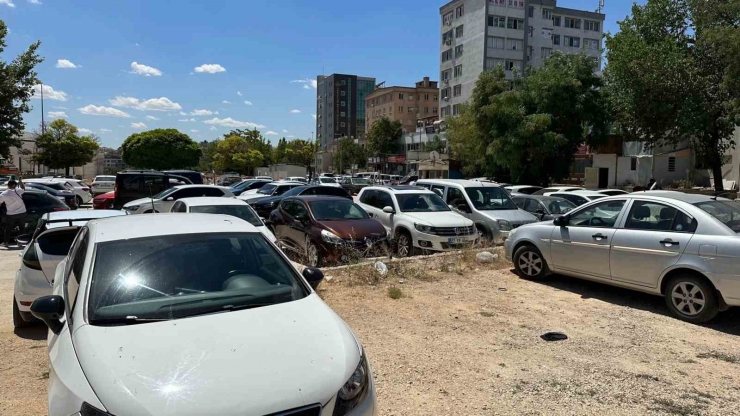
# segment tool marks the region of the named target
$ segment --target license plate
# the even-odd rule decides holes
[[[448,243],[452,243],[455,244],[460,243],[464,243],[468,241],[467,239],[463,238],[448,238]]]

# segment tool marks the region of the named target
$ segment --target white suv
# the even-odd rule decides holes
[[[440,251],[457,249],[477,243],[479,236],[472,221],[452,211],[438,195],[431,191],[413,186],[371,186],[362,189],[358,197],[359,205],[373,217],[382,223],[394,238],[396,252],[399,257],[409,256],[417,249]]]

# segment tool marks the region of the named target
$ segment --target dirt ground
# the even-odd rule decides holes
[[[519,279],[510,270],[510,263],[500,262],[486,266],[448,256],[443,260],[421,260],[415,265],[392,265],[389,275],[375,282],[369,270],[327,271],[332,280],[322,283],[319,293],[350,326],[361,339],[373,368],[378,396],[379,415],[571,415],[575,414],[620,415],[651,414],[690,415],[696,414],[719,415],[740,414],[740,311],[734,309],[719,315],[715,322],[707,326],[689,325],[668,316],[662,299],[593,283],[557,276],[541,284]],[[0,251],[0,416],[46,415],[48,367],[43,327],[15,334],[12,329],[11,306],[14,273],[18,266],[17,251]],[[548,343],[539,336],[548,331],[563,331],[570,339]]]

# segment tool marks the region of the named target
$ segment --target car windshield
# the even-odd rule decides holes
[[[300,283],[294,270],[260,233],[211,233],[168,235],[97,243],[88,306],[90,323],[95,325],[135,323],[150,320],[171,320],[190,316],[272,305],[297,300],[308,295],[307,289]]]
[[[332,178],[324,177],[322,177],[318,180],[322,183],[336,183],[336,181]]]
[[[510,198],[508,193],[503,188],[497,187],[466,187],[465,190],[474,207],[478,210],[517,210],[518,208]]]
[[[248,205],[244,204],[245,205],[222,205],[200,206],[192,206],[189,211],[193,213],[220,214],[233,216],[244,220],[257,227],[264,226],[264,224],[252,209]]]
[[[351,178],[352,184],[362,185],[366,185],[369,184],[368,180],[363,178]]]
[[[174,188],[169,188],[160,192],[152,197],[154,199],[163,199],[167,197],[169,195],[173,193],[178,189]]]
[[[282,196],[293,196],[298,195],[303,191],[308,188],[310,188],[307,186],[297,186],[283,193]]]
[[[708,213],[731,229],[732,231],[740,234],[740,204],[726,201],[710,201],[693,204]]]
[[[592,201],[598,199],[603,198],[609,196],[607,195],[588,195],[586,198]]]
[[[570,211],[576,207],[576,205],[564,199],[554,199],[550,200],[546,200],[542,201],[547,208],[550,214],[564,214]]]
[[[235,191],[239,191],[245,189],[251,184],[255,182],[256,181],[242,181],[242,182],[232,185],[230,190]]]
[[[314,201],[309,203],[312,212],[314,217],[317,221],[343,220],[350,219],[365,219],[369,218],[366,212],[356,204],[349,200],[324,200],[322,201]]]
[[[396,196],[401,212],[427,212],[450,211],[450,209],[438,195],[429,193],[410,193],[406,194],[397,194]]]
[[[95,178],[95,181],[104,181],[115,182],[116,177],[114,176],[99,176]]]
[[[256,193],[267,195],[271,195],[277,186],[278,185],[273,184],[269,184],[264,186]]]

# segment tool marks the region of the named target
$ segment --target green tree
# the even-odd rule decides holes
[[[21,137],[25,127],[23,114],[30,112],[29,101],[33,95],[34,87],[38,82],[34,68],[44,60],[36,52],[41,42],[35,42],[24,52],[9,63],[4,62],[0,60],[0,155],[7,159],[9,155],[10,147],[21,147]],[[6,48],[5,38],[8,32],[7,25],[0,19],[0,55]]]
[[[224,137],[237,136],[241,137],[246,140],[249,149],[258,151],[263,155],[263,159],[257,166],[268,166],[277,162],[273,160],[273,147],[269,141],[256,129],[250,130],[235,129],[224,135]]]
[[[609,121],[606,103],[601,92],[602,80],[595,73],[596,61],[584,55],[565,55],[557,52],[540,68],[528,68],[527,76],[508,81],[502,67],[482,73],[477,81],[469,104],[462,107],[461,116],[448,120],[448,139],[454,156],[460,160],[466,173],[478,172],[491,176],[502,168],[508,170],[513,181],[546,184],[551,180],[560,180],[567,175],[576,150],[584,142],[591,145],[599,144],[605,138]]]
[[[424,144],[423,148],[425,152],[430,152],[434,151],[442,153],[446,150],[446,143],[442,141],[439,135],[435,134],[432,139],[432,140]]]
[[[215,154],[216,148],[219,140],[209,141],[203,141],[199,142],[199,146],[201,150],[201,156],[199,160],[199,170],[202,172],[209,172],[213,171],[214,167],[214,163],[213,158]]]
[[[287,143],[286,154],[286,159],[287,163],[304,166],[308,169],[309,176],[313,177],[312,165],[315,159],[316,153],[316,143],[308,140],[296,139]]]
[[[123,143],[121,147],[123,161],[130,166],[141,168],[159,170],[192,168],[198,166],[201,155],[201,147],[187,135],[175,129],[156,129],[130,135]]]
[[[220,171],[235,171],[242,174],[251,175],[256,167],[261,166],[264,156],[260,151],[251,147],[247,139],[239,135],[231,135],[217,142],[213,158],[215,168]]]
[[[50,123],[45,133],[38,136],[36,140],[37,153],[33,156],[35,163],[42,164],[54,169],[65,168],[65,175],[69,175],[69,168],[72,167],[85,165],[91,161],[97,152],[99,145],[96,138],[92,136],[80,136],[76,127],[63,119],[57,119]]]
[[[401,142],[403,131],[401,122],[397,120],[393,121],[384,117],[373,123],[371,128],[367,134],[368,144],[369,150],[376,156],[392,155],[398,153],[401,146]]]
[[[735,88],[740,71],[732,65],[738,59],[735,53],[737,46],[725,44],[723,36],[736,40],[740,21],[740,2],[721,0],[649,0],[644,6],[634,5],[631,16],[620,22],[620,33],[607,36],[608,62],[605,73],[608,90],[619,125],[628,137],[644,141],[650,146],[689,142],[694,150],[698,165],[712,170],[714,178],[721,179],[725,153],[733,145],[732,134],[740,119],[740,106],[736,105],[740,90]],[[715,180],[715,190],[723,191],[722,180]],[[732,12],[734,7],[734,15],[725,16],[722,12]]]
[[[283,137],[278,142],[278,144],[275,148],[274,155],[274,163],[285,163],[287,155],[287,140]]]
[[[365,166],[367,158],[365,150],[361,145],[355,143],[355,140],[349,137],[345,137],[340,139],[338,151],[333,157],[333,162],[338,172],[343,172],[347,169],[351,169],[352,165]]]

